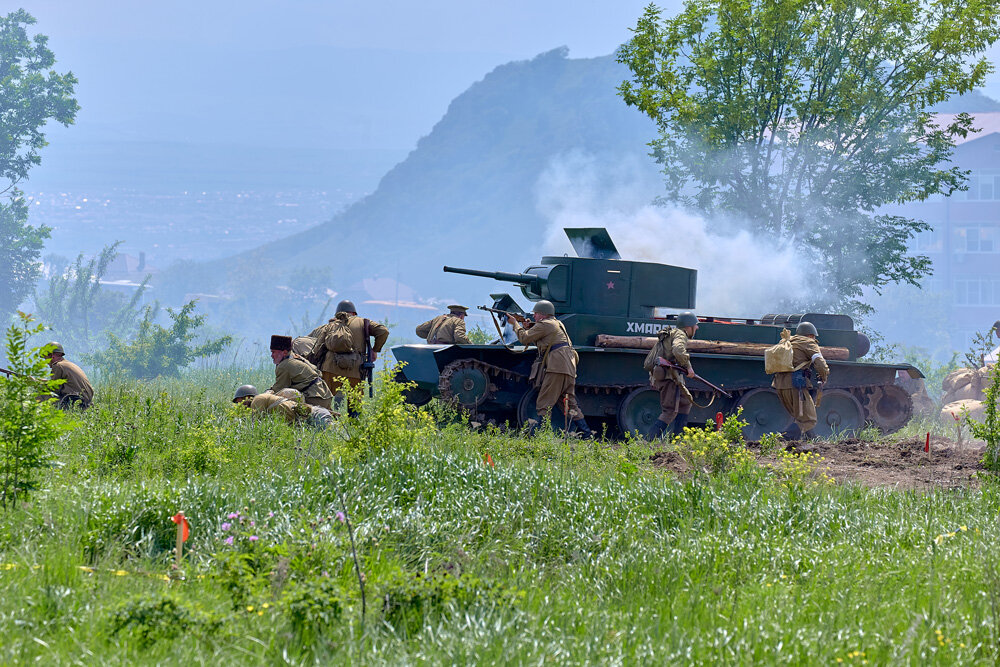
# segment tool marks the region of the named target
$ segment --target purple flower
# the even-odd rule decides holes
[[[228,522],[223,522],[221,525],[221,529],[224,531],[228,531],[231,527],[231,524]]]
[[[253,527],[255,526],[255,523],[252,519],[249,523],[250,526]]]
[[[268,518],[272,518],[274,515],[273,511],[272,511],[268,513]]]
[[[249,537],[249,541],[254,542],[258,541],[259,538],[255,535],[253,535]]]
[[[239,513],[234,513],[229,513],[227,516],[228,519],[234,519],[239,518]]]
[[[224,540],[225,544],[229,545],[233,545],[234,540],[233,536],[229,536]]]
[[[345,523],[346,519],[345,513],[341,512],[337,512],[336,517],[337,520],[342,523]]]

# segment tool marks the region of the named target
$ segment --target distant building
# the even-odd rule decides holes
[[[975,125],[981,132],[958,139],[952,162],[959,168],[970,171],[967,191],[957,192],[948,197],[936,194],[927,200],[888,208],[891,212],[923,220],[931,224],[934,230],[918,234],[913,250],[929,257],[933,261],[934,274],[923,282],[925,292],[945,294],[950,304],[946,312],[954,350],[965,350],[976,332],[985,332],[1000,316],[1000,112],[974,112]],[[938,122],[944,124],[952,120],[952,114],[938,114]]]

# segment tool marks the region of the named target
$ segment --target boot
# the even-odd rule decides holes
[[[648,435],[649,440],[659,440],[669,427],[667,423],[657,418]]]
[[[688,421],[688,414],[678,414],[675,418],[672,424],[672,428],[675,436],[679,436],[682,435],[683,430],[686,426]]]
[[[802,435],[801,430],[797,423],[793,423],[786,431],[781,434],[782,438],[788,441],[796,441],[801,439]]]
[[[582,438],[586,438],[591,439],[594,437],[593,431],[589,427],[585,419],[581,418],[574,421],[573,424],[576,430],[576,432],[580,433]]]
[[[806,439],[810,440],[814,440],[818,438],[818,436],[815,431],[814,429],[809,429],[811,430],[806,431],[804,435]]]

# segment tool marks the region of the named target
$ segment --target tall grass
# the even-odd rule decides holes
[[[191,374],[177,381],[99,386],[100,400],[59,443],[56,464],[29,506],[0,515],[0,662],[192,662],[220,664],[328,662],[791,663],[996,662],[1000,631],[1000,583],[993,557],[1000,545],[1000,488],[987,478],[980,489],[920,493],[780,483],[769,471],[679,478],[653,470],[641,440],[616,445],[470,430],[456,414],[437,409],[432,426],[416,444],[360,451],[351,439],[351,422],[321,434],[243,416],[228,403],[234,385],[255,374],[236,372],[221,380]],[[167,582],[175,527],[168,516],[183,510],[192,522],[182,581]],[[343,491],[369,595],[364,624],[338,489]],[[389,408],[378,400],[366,402],[362,419],[377,420]]]

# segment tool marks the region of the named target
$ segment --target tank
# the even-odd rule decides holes
[[[667,309],[696,311],[697,271],[691,268],[622,259],[607,231],[602,228],[566,228],[566,232],[578,256],[548,256],[519,273],[494,272],[445,266],[444,272],[492,279],[520,286],[520,294],[529,304],[544,298],[552,302],[580,357],[576,389],[578,403],[592,429],[613,434],[647,434],[660,412],[658,394],[651,386],[642,362],[658,330],[676,324],[676,314],[663,314]],[[698,380],[687,380],[695,401],[688,423],[701,424],[743,409],[746,437],[753,440],[768,432],[784,432],[792,423],[764,371],[763,349],[780,341],[780,331],[806,320],[816,325],[823,348],[836,348],[837,359],[827,358],[832,371],[819,405],[816,432],[821,436],[857,431],[871,423],[887,434],[904,426],[913,414],[911,396],[897,384],[897,378],[923,378],[923,374],[912,365],[864,363],[859,361],[869,350],[868,338],[855,330],[852,318],[842,314],[802,313],[798,314],[769,314],[753,319],[700,315],[696,341],[704,341],[707,350],[691,352],[692,362],[699,375],[727,391],[727,398]],[[401,345],[391,348],[396,360],[403,363],[396,379],[415,383],[406,399],[417,406],[438,398],[457,404],[479,421],[520,426],[535,416],[536,391],[527,380],[537,350],[504,340],[501,318],[494,318],[498,339],[488,345]],[[504,311],[525,312],[509,293],[490,293],[489,307]],[[565,419],[557,409],[552,418],[556,427]]]

